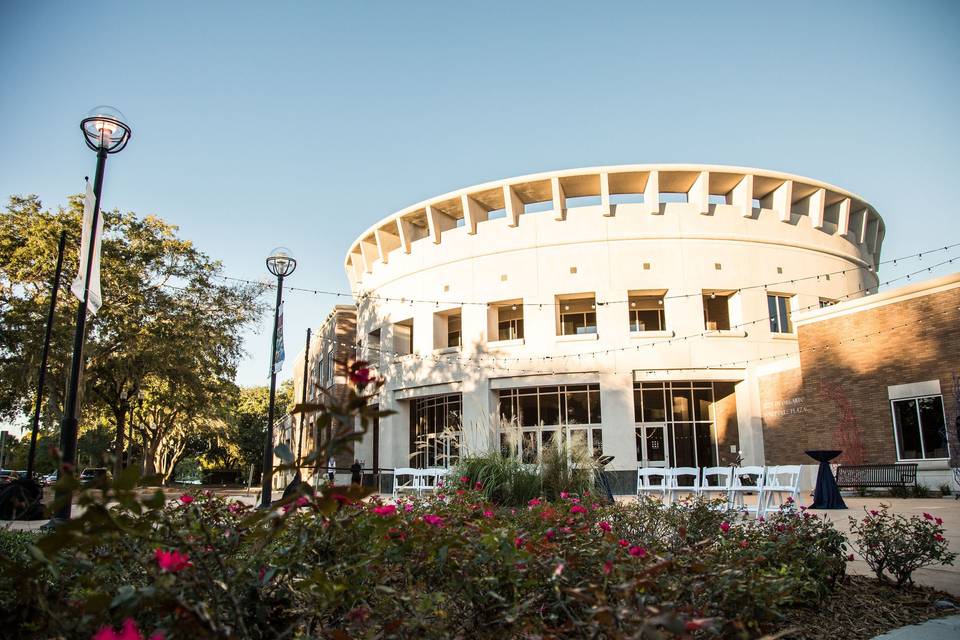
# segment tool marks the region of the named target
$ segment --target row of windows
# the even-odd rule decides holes
[[[715,403],[732,393],[732,383],[694,382],[634,383],[634,402],[636,459],[648,465],[689,466],[715,466],[719,459]],[[500,419],[499,442],[502,453],[518,455],[526,463],[536,462],[547,448],[561,438],[598,456],[603,454],[602,414],[599,384],[546,386],[500,390],[498,394],[498,411]],[[411,461],[415,467],[450,466],[459,459],[461,436],[461,394],[447,394],[412,400],[410,437]],[[898,460],[942,459],[949,457],[945,417],[941,395],[891,401]]]
[[[578,295],[574,296],[557,296],[556,335],[561,336],[596,334],[598,330],[595,295]],[[630,294],[625,319],[632,333],[667,331],[669,324],[664,308],[665,292]],[[522,301],[490,304],[488,315],[488,334],[501,341],[524,339],[524,311]],[[702,295],[703,321],[704,330],[731,330],[731,307],[736,292],[711,291]],[[461,308],[435,313],[433,323],[434,349],[462,347],[462,319]],[[792,315],[794,296],[782,294],[768,294],[767,299],[770,332],[779,334],[793,333]],[[414,321],[410,318],[393,324],[393,351],[400,355],[411,354],[413,349]],[[379,329],[368,336],[368,345],[376,344],[376,351],[380,348]],[[836,304],[835,300],[820,298],[820,307]]]

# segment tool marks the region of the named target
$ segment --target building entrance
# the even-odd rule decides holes
[[[645,467],[699,467],[716,466],[719,458],[714,405],[714,383],[691,381],[634,383],[634,403],[636,427],[636,452],[639,465]]]

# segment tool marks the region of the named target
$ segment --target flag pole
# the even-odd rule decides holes
[[[65,403],[60,436],[61,473],[74,475],[75,471],[77,441],[79,422],[79,384],[83,369],[83,350],[85,338],[87,313],[96,245],[96,238],[100,209],[100,199],[108,150],[105,146],[100,146],[97,151],[97,163],[93,190],[94,194],[94,201],[86,261],[86,265],[80,265],[84,268],[83,293],[82,299],[78,304],[70,379]],[[60,489],[56,493],[56,502],[60,505],[53,518],[53,522],[70,520],[72,510],[72,491]]]
[[[29,481],[33,481],[36,448],[47,366],[48,356],[55,316],[57,297],[62,271],[66,237],[66,231],[62,230],[60,235],[55,273],[51,286],[51,295],[40,366],[35,409],[33,418],[30,444],[27,465],[27,477]]]

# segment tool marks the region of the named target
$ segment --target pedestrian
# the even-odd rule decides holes
[[[327,474],[330,485],[334,483],[335,474],[336,470],[336,462],[335,458],[332,454],[328,459],[327,466]]]
[[[350,468],[351,474],[351,483],[356,485],[360,485],[362,481],[362,464],[358,461],[356,459]]]

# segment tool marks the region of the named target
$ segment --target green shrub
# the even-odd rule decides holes
[[[948,484],[945,483],[940,485],[939,489],[941,493],[944,497],[952,495],[952,487]]]
[[[907,486],[903,485],[898,485],[900,486],[895,486],[890,489],[890,496],[894,498],[900,498],[902,499],[909,498],[911,494],[910,490]]]
[[[942,519],[926,513],[908,518],[888,513],[888,505],[881,505],[878,510],[865,510],[866,516],[859,520],[851,516],[849,520],[851,533],[856,536],[854,545],[880,581],[893,582],[899,587],[912,582],[912,572],[922,567],[935,564],[952,565],[958,554],[951,553],[943,532]]]

